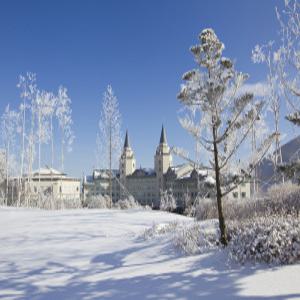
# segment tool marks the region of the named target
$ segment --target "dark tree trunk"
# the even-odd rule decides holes
[[[110,124],[109,141],[109,189],[110,197],[110,201],[109,205],[111,209],[112,207],[113,200],[112,197],[112,125]]]
[[[214,161],[215,172],[216,188],[216,192],[217,202],[219,221],[219,226],[221,235],[220,238],[220,242],[225,246],[228,244],[226,230],[224,215],[223,217],[222,200],[222,196],[220,178],[220,172],[218,158],[218,149],[216,139],[217,135],[216,128],[214,125],[213,130],[213,141]]]

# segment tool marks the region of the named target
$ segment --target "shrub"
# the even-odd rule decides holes
[[[230,259],[243,263],[248,261],[257,262],[262,262],[270,264],[290,264],[300,261],[300,219],[293,216],[284,216],[275,215],[267,217],[259,217],[238,222],[234,221],[228,222],[228,234],[230,238],[229,247],[229,255]]]
[[[99,196],[92,196],[88,198],[85,202],[85,206],[90,209],[104,209],[109,207],[110,199],[108,196],[97,195]]]
[[[121,210],[128,209],[137,208],[141,208],[140,204],[136,201],[135,201],[134,197],[129,197],[125,199],[121,199],[114,203],[113,207],[117,209],[123,209]]]
[[[145,229],[145,230],[142,235],[143,239],[147,240],[155,237],[165,235],[174,232],[177,227],[180,224],[176,221],[173,222],[157,224],[153,223],[152,227]]]
[[[167,191],[163,191],[161,195],[160,204],[160,210],[167,211],[171,212],[175,210],[176,208],[177,207],[175,198],[171,189]]]
[[[223,212],[226,219],[233,220],[242,220],[257,217],[261,217],[269,215],[283,215],[281,216],[292,215],[299,216],[300,206],[300,186],[288,182],[288,183],[273,186],[268,190],[267,194],[260,198],[239,199],[223,198]],[[200,199],[195,208],[195,216],[197,220],[202,220],[216,218],[218,217],[217,212],[217,204],[215,199]]]
[[[213,221],[203,223],[203,222],[180,223],[176,221],[164,224],[155,224],[150,228],[145,230],[142,236],[146,240],[158,237],[165,237],[169,238],[174,248],[187,255],[191,255],[199,253],[203,253],[209,250],[216,249],[219,243],[218,240],[218,234],[217,223],[214,219]]]
[[[268,198],[269,209],[271,212],[283,214],[293,214],[299,216],[300,206],[300,186],[289,182],[286,183],[277,185],[274,185],[269,189],[267,194]]]
[[[185,254],[190,255],[207,252],[207,251],[212,250],[217,248],[219,244],[219,236],[218,229],[214,227],[210,230],[206,229],[202,224],[198,222],[193,223],[188,225],[177,227],[174,232],[172,241],[174,246],[178,249]]]
[[[216,199],[203,198],[198,200],[196,205],[194,209],[194,215],[197,220],[202,220],[213,219],[218,217],[217,210],[217,204]]]

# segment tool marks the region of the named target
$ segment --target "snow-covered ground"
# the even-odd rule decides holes
[[[176,219],[183,222],[191,222],[189,218],[156,211],[79,210],[59,211],[48,211],[0,208],[0,299],[47,299],[51,300],[100,299],[264,299],[300,299],[300,265],[278,267],[228,266],[223,252],[214,252],[186,257],[175,251],[167,238],[160,237],[146,240],[141,238],[141,233],[152,225],[169,222]]]

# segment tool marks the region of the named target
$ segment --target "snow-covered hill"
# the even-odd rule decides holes
[[[162,237],[146,240],[141,238],[142,232],[153,225],[177,220],[181,222],[191,222],[191,219],[176,215],[155,211],[82,210],[50,211],[0,208],[0,299],[47,299],[51,300],[102,299],[271,299],[300,299],[300,265],[287,266],[274,268],[247,266],[228,266],[224,255],[221,251],[186,257],[177,252],[171,245],[167,238]]]

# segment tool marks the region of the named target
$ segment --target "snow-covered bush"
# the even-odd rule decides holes
[[[292,214],[299,215],[300,207],[300,186],[290,182],[282,184],[274,185],[268,190],[268,197],[269,211],[276,213],[285,214]]]
[[[145,229],[145,230],[142,234],[142,238],[146,240],[151,239],[155,237],[160,236],[174,232],[176,228],[177,228],[179,224],[177,221],[173,221],[173,222],[157,224],[153,223],[152,227]]]
[[[176,204],[176,200],[173,194],[172,190],[167,190],[169,191],[164,191],[161,193],[160,206],[160,210],[167,211],[171,212],[175,210],[177,206]]]
[[[85,202],[85,206],[90,209],[101,209],[108,208],[109,206],[110,200],[111,199],[107,196],[97,195],[99,196],[92,196],[88,198]]]
[[[201,222],[201,223],[196,221],[192,222],[185,222],[183,223],[176,221],[168,223],[158,224],[154,224],[151,228],[147,229],[143,232],[142,237],[147,240],[159,237],[164,237],[169,239],[174,248],[187,255],[192,255],[194,254],[207,252],[209,250],[216,249],[219,244],[219,235],[218,224],[216,220],[211,220],[213,221]]]
[[[134,197],[127,197],[129,198],[119,200],[115,203],[114,203],[113,207],[117,209],[128,209],[137,208],[141,208],[140,204],[136,201],[135,201]]]
[[[219,244],[219,230],[215,226],[218,224],[205,224],[197,222],[190,224],[185,224],[185,226],[178,226],[174,232],[172,241],[175,248],[179,250],[185,254],[190,255],[207,252],[207,251],[212,250],[217,248]],[[208,225],[210,228],[212,225],[212,230],[205,227]]]
[[[49,194],[41,194],[39,198],[38,195],[33,195],[25,200],[21,202],[21,206],[26,207],[34,208],[38,208],[48,210],[53,210],[70,209],[81,208],[82,206],[81,200],[78,198],[70,198],[66,199],[58,197],[59,198],[54,198]]]
[[[229,257],[233,260],[242,263],[250,261],[253,262],[261,262],[271,264],[290,264],[300,261],[300,219],[294,216],[290,216],[272,215],[274,216],[263,217],[259,217],[242,221],[234,221],[228,222],[228,234],[230,238],[229,247]]]
[[[194,215],[197,220],[202,220],[213,219],[218,217],[217,212],[217,204],[216,199],[215,199],[203,198],[205,199],[200,199],[195,207]]]
[[[188,216],[192,216],[194,212],[193,207],[194,209],[193,202],[194,202],[192,198],[189,194],[189,192],[188,194],[187,192],[183,194],[183,198],[182,200],[184,211],[184,215]]]
[[[223,200],[223,210],[225,218],[231,220],[242,220],[251,218],[277,214],[282,216],[287,215],[299,215],[300,207],[300,186],[288,182],[283,184],[273,186],[269,189],[267,194],[261,198],[237,199],[228,198]],[[217,218],[217,205],[215,199],[201,199],[195,207],[195,217],[199,220]]]

